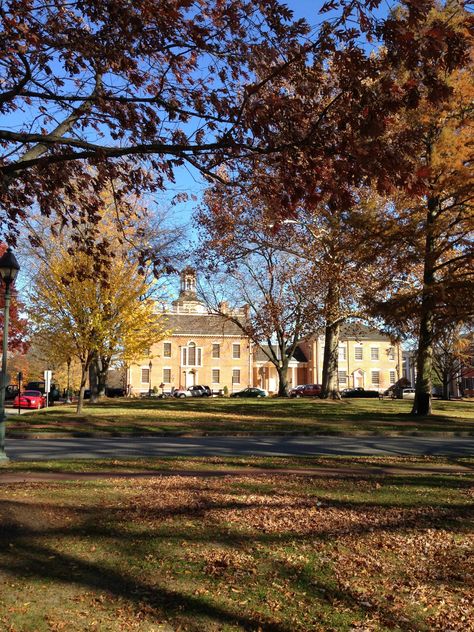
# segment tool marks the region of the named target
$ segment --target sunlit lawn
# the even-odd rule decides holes
[[[250,630],[263,632],[392,631],[473,630],[473,518],[474,460],[451,462],[439,459],[371,459],[172,459],[133,461],[69,462],[66,470],[102,474],[103,479],[31,482],[28,473],[65,471],[61,463],[22,463],[0,467],[0,525],[2,545],[0,549],[0,629],[15,632],[78,631],[95,630],[105,632],[175,630],[201,632]],[[181,469],[239,470],[232,475],[221,471],[221,476],[179,475]],[[20,482],[5,482],[1,476],[7,474],[26,477]],[[306,468],[300,474],[277,472],[275,468]],[[135,473],[134,477],[118,477],[125,472]],[[374,476],[372,468],[387,471]],[[162,476],[161,470],[177,470]],[[248,469],[262,467],[261,473]]]
[[[474,434],[474,401],[434,401],[434,415],[429,418],[418,418],[410,416],[411,402],[398,400],[359,399],[336,401],[267,399],[263,400],[201,399],[186,400],[160,399],[144,399],[140,400],[114,399],[95,405],[86,405],[82,415],[77,416],[73,406],[55,406],[46,410],[10,417],[7,427],[8,436],[29,433],[60,433],[68,435],[96,435],[109,436],[132,435],[217,435],[280,434],[342,434],[365,433],[373,434],[396,433],[455,432]]]

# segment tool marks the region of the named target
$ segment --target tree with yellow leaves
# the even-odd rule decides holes
[[[153,296],[156,280],[152,275],[147,275],[143,265],[139,265],[134,247],[143,248],[144,233],[143,214],[123,213],[115,206],[112,192],[108,190],[101,195],[101,215],[98,233],[96,224],[89,231],[86,222],[74,228],[64,227],[59,234],[50,231],[41,257],[37,257],[38,268],[30,298],[30,312],[35,339],[45,352],[46,357],[57,364],[67,363],[69,359],[76,358],[81,366],[80,392],[77,412],[81,413],[87,378],[91,370],[99,390],[105,391],[107,371],[113,361],[129,363],[148,353],[150,348],[165,333],[158,315],[155,311]]]

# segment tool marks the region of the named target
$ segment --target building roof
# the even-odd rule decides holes
[[[197,336],[202,335],[219,337],[222,336],[229,336],[246,337],[238,325],[221,315],[193,313],[188,314],[182,313],[165,313],[163,316],[164,325],[166,329],[171,330],[172,335],[192,335]]]
[[[390,342],[391,338],[388,334],[385,334],[376,328],[370,327],[359,322],[349,322],[341,324],[340,333],[340,341],[354,340],[359,341],[369,340],[372,341],[377,341]],[[317,336],[324,336],[324,331],[323,329],[314,334]]]
[[[255,358],[255,362],[268,362],[269,360],[268,356],[265,354],[264,349],[269,349],[269,345],[262,345],[257,347]],[[291,359],[300,362],[307,362],[307,359],[301,348],[298,345]],[[275,349],[278,357],[279,355],[279,350],[276,346]]]

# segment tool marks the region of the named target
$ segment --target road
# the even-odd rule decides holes
[[[40,460],[151,457],[178,456],[310,456],[321,455],[362,456],[366,455],[383,456],[474,456],[474,437],[369,437],[288,436],[284,437],[209,437],[187,438],[100,438],[42,439],[33,440],[23,439],[6,439],[6,452],[10,459],[23,461]]]

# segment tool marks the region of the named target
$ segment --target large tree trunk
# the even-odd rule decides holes
[[[278,396],[281,397],[289,397],[287,372],[288,374],[288,362],[284,362],[281,366],[276,366],[277,370],[279,379]]]
[[[333,323],[327,323],[325,330],[325,339],[323,363],[321,399],[326,399],[330,398],[337,399],[341,398],[339,390],[338,377],[338,363],[340,324],[340,320]]]
[[[445,372],[443,372],[442,383],[442,399],[445,400],[449,400],[450,398],[450,374]]]
[[[90,398],[90,402],[93,403],[97,402],[99,398],[98,393],[98,366],[97,357],[94,357],[90,365],[89,370],[89,383],[91,395]]]
[[[434,225],[438,203],[438,198],[429,198],[428,205],[424,265],[422,300],[420,314],[420,324],[417,357],[417,374],[415,388],[415,398],[412,410],[412,414],[419,416],[430,415],[432,411],[431,402],[432,385],[433,353],[434,295],[435,240],[434,234]]]
[[[110,360],[99,356],[95,356],[91,363],[89,370],[89,376],[91,395],[91,403],[94,403],[103,399],[106,395],[107,379]]]

